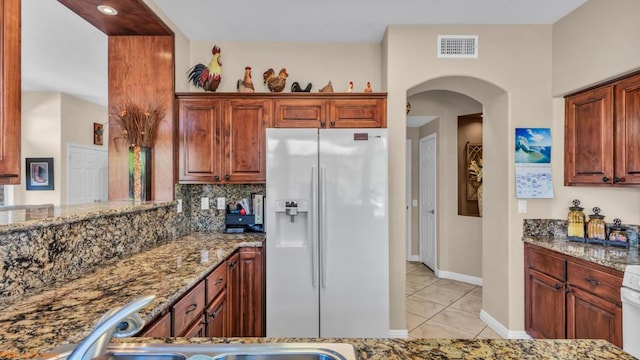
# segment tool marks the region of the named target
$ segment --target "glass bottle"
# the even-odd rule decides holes
[[[582,207],[579,207],[580,201],[576,199],[572,201],[573,206],[569,208],[570,210],[567,216],[567,235],[569,240],[574,240],[584,241],[584,233],[585,215]]]
[[[592,240],[602,240],[602,241],[606,240],[606,224],[604,220],[604,215],[600,215],[600,208],[594,206],[593,210],[593,214],[590,214],[589,217],[590,218],[587,226],[588,238]]]

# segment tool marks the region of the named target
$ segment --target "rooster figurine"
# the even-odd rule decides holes
[[[215,92],[221,80],[221,72],[220,49],[216,44],[212,49],[213,58],[211,60],[208,65],[201,64],[197,64],[190,69],[188,75],[189,80],[194,86],[202,88],[207,91]]]
[[[243,93],[254,92],[254,88],[251,75],[251,67],[247,66],[245,69],[244,79],[242,80],[238,80],[237,85],[237,91]]]
[[[345,91],[345,92],[350,93],[354,92],[353,91],[353,82],[349,82],[348,88]]]
[[[281,92],[284,88],[286,84],[286,79],[288,75],[285,68],[282,68],[277,76],[275,75],[275,71],[271,68],[263,73],[264,85],[265,83],[271,92]]]

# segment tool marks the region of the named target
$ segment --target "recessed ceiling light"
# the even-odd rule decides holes
[[[100,5],[96,8],[103,14],[113,16],[118,14],[118,11],[115,9],[109,6],[105,5]]]

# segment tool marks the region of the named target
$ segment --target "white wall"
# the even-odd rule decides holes
[[[284,92],[290,92],[291,83],[298,81],[304,88],[309,82],[313,84],[312,92],[316,92],[331,80],[336,93],[346,90],[350,81],[354,82],[354,92],[363,92],[367,82],[371,82],[374,91],[381,91],[381,44],[336,44],[290,43],[238,42],[213,41],[191,41],[191,66],[200,63],[208,64],[212,57],[211,50],[214,44],[221,47],[222,79],[217,92],[236,92],[236,81],[243,78],[245,66],[252,66],[252,78],[256,92],[269,92],[263,82],[263,72],[272,67],[277,73],[282,68],[286,68],[289,75]],[[185,70],[183,80],[180,80],[182,70],[176,69],[177,84],[188,81]],[[194,91],[203,91],[194,87]]]

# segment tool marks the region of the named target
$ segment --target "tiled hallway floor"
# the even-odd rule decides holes
[[[406,267],[407,325],[410,338],[421,338],[500,339],[501,337],[480,320],[480,311],[482,307],[482,287],[452,280],[437,278],[431,270],[421,263],[415,262],[407,262]]]

